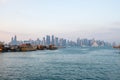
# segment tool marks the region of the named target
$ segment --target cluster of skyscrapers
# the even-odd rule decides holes
[[[75,41],[69,40],[62,38],[55,37],[54,35],[50,36],[51,35],[46,35],[46,37],[44,37],[41,39],[38,38],[37,40],[33,40],[29,39],[31,40],[19,41],[17,40],[17,36],[15,36],[11,38],[11,42],[8,44],[13,45],[17,45],[29,43],[33,45],[46,45],[44,46],[54,45],[60,47],[74,47],[72,46],[76,47],[74,46],[79,47],[87,47],[96,46],[94,47],[103,46],[111,46],[111,44],[107,42],[102,41],[93,39],[90,40],[86,39],[81,39],[79,38]]]

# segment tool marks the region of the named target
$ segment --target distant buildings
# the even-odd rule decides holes
[[[98,47],[99,46],[97,42],[95,41],[94,41],[91,46],[94,47]]]
[[[58,46],[59,46],[59,44],[58,37],[55,37],[55,45]]]
[[[34,40],[29,39],[31,40],[19,41],[17,40],[17,36],[12,37],[10,43],[10,45],[21,45],[19,44],[29,43],[33,45],[46,45],[44,46],[54,45],[60,47],[98,47],[111,46],[111,44],[107,42],[102,41],[93,39],[90,40],[85,38],[85,39],[76,38],[78,39],[75,41],[69,40],[63,39],[65,38],[61,38],[55,37],[53,34],[52,36],[48,35],[47,36],[42,38],[43,39],[36,38],[38,39]]]
[[[11,45],[19,45],[19,42],[17,40],[17,36],[15,34],[15,36],[11,38],[10,46]]]
[[[42,45],[46,45],[46,41],[44,36],[43,38]]]
[[[98,47],[107,46],[111,46],[111,44],[107,42],[102,41],[93,39],[90,40],[86,39],[79,39],[78,37],[77,42],[77,46],[82,47]]]
[[[51,44],[50,41],[50,36],[48,34],[46,37],[46,45],[50,45]]]
[[[52,35],[52,39],[51,44],[54,45],[55,45],[55,40],[54,35]]]

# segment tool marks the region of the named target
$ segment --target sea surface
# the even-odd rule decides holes
[[[0,80],[120,80],[120,50],[115,49],[111,48],[62,48],[64,49],[52,50],[44,50],[28,52],[14,52],[0,53]]]

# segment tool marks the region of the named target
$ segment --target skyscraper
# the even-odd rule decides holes
[[[44,36],[43,39],[42,43],[43,41],[43,43],[41,44],[46,45],[46,41]]]
[[[51,44],[54,45],[55,45],[54,36],[55,35],[52,35],[52,39]]]
[[[63,46],[66,47],[67,46],[66,41],[66,39],[63,39]]]
[[[13,45],[18,45],[17,38],[16,34],[15,36],[11,38],[11,40],[10,44]]]
[[[57,38],[56,36],[55,41],[55,45],[58,46],[59,46],[58,36]]]
[[[17,41],[17,38],[15,34],[14,41]]]
[[[46,37],[46,45],[50,45],[50,36],[48,34]]]
[[[59,44],[62,48],[63,44],[63,38],[59,39]]]
[[[80,40],[78,37],[77,42],[77,46],[80,46],[81,45]]]

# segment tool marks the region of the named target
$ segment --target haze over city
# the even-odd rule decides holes
[[[0,0],[0,80],[120,80],[120,22],[120,0]]]
[[[9,41],[13,35],[17,35],[19,40],[26,39],[31,39],[29,38],[35,39],[47,35],[52,35],[52,34],[59,37],[67,38],[73,40],[77,40],[75,39],[79,37],[82,38],[88,38],[92,39],[92,38],[113,42],[115,41],[119,43],[120,41],[120,36],[119,38],[120,30],[120,4],[119,6],[120,2],[119,0],[58,0],[60,1],[56,0],[0,0],[0,37],[1,35],[0,41]]]

